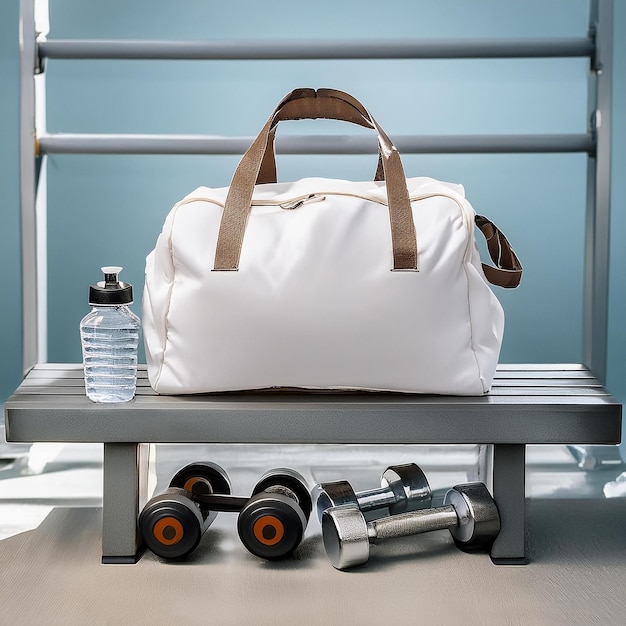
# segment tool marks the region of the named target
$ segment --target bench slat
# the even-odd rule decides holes
[[[520,397],[529,396],[539,397],[543,396],[550,397],[554,396],[573,397],[611,397],[608,391],[600,385],[584,385],[578,384],[569,386],[561,384],[543,386],[529,385],[513,385],[493,388],[487,396],[494,398],[508,396],[512,397],[516,396]],[[86,393],[82,381],[79,385],[63,384],[54,386],[36,385],[30,384],[22,387],[16,392],[15,396],[82,396]],[[157,395],[149,385],[137,385],[136,396]],[[199,397],[204,399],[208,402],[219,394],[209,394]],[[312,396],[319,395],[319,392],[304,390],[300,393]],[[269,392],[248,392],[239,392],[239,395],[247,395],[265,393]],[[461,396],[462,402],[472,402],[470,398]],[[352,392],[338,392],[334,395]],[[414,397],[411,393],[407,395]]]
[[[508,365],[499,367],[493,390],[485,396],[472,397],[366,392],[339,392],[265,391],[183,396],[158,396],[149,386],[144,365],[140,367],[137,394],[133,401],[121,404],[95,404],[85,397],[81,364],[35,366],[5,405],[7,441],[22,441],[197,443],[415,443],[438,444],[484,443],[617,444],[621,439],[621,406],[583,365]]]

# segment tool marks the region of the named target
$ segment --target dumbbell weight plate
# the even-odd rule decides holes
[[[323,485],[318,485],[313,489],[316,493],[316,506],[318,518],[321,522],[324,511],[330,508],[348,505],[357,505],[357,495],[349,482],[344,480],[339,480]]]
[[[448,491],[444,498],[444,505],[453,505],[460,522],[457,526],[449,529],[452,536],[457,546],[466,552],[489,549],[500,529],[500,519],[497,507],[486,486],[482,483],[477,482],[464,485],[459,485]]]
[[[175,474],[170,482],[170,487],[174,487],[181,488],[193,495],[205,495],[212,494],[229,495],[231,492],[231,485],[227,474],[223,468],[216,464],[211,462],[195,462],[184,467]],[[209,510],[199,501],[200,508],[205,517],[204,526],[204,530],[213,523],[217,515],[217,512]]]
[[[278,468],[266,472],[257,483],[253,489],[253,495],[263,492],[283,493],[288,496],[294,495],[303,513],[304,513],[307,523],[312,509],[312,502],[310,490],[303,476],[294,470],[286,468]]]
[[[155,497],[141,512],[138,523],[141,534],[148,548],[157,555],[169,559],[182,558],[196,548],[204,531],[204,520],[198,506],[190,500],[188,492],[178,488],[169,488],[167,492]]]
[[[166,492],[152,499],[141,513],[139,520],[139,529],[146,544],[156,555],[169,559],[182,558],[195,549],[205,531],[215,519],[217,512],[208,511],[192,500],[193,495],[212,493],[226,495],[230,494],[230,483],[226,472],[216,464],[208,462],[197,462],[185,466],[174,475]]]
[[[276,560],[284,558],[292,554],[302,540],[307,521],[298,503],[291,497],[278,493],[259,492],[252,497],[239,515],[237,525],[240,538],[245,547],[253,554],[261,558],[269,560]]]
[[[231,493],[231,488],[227,473],[219,465],[209,462],[195,462],[184,467],[176,473],[170,482],[169,486],[181,488],[193,494],[203,494],[214,493],[227,495]]]
[[[388,466],[381,477],[380,487],[366,491],[356,492],[348,481],[342,480],[319,484],[314,489],[317,499],[316,505],[318,518],[321,522],[324,511],[330,508],[348,505],[355,505],[365,514],[370,514],[376,517],[382,517],[430,507],[432,499],[431,488],[425,475],[419,466],[413,463]]]
[[[391,466],[386,469],[381,478],[381,487],[389,489],[396,495],[396,502],[388,505],[389,516],[409,511],[427,508],[431,507],[432,497],[430,485],[422,469],[414,463]]]
[[[369,544],[367,523],[362,513],[356,505],[351,504],[328,508],[322,515],[322,535],[326,554],[334,567],[341,570],[365,563],[369,557]]]

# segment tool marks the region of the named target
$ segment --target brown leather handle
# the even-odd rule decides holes
[[[287,120],[310,119],[331,119],[349,122],[373,129],[374,125],[368,112],[359,101],[346,93],[331,89],[312,89],[306,88],[294,90],[289,96],[284,99],[275,112],[273,120],[272,127],[276,126],[280,121]]]
[[[505,288],[514,288],[518,286],[521,280],[523,268],[508,240],[495,224],[485,217],[477,214],[474,222],[485,237],[489,254],[496,267],[490,266],[483,263],[482,268],[488,281],[493,284]]]
[[[358,100],[338,98],[332,93],[322,98],[317,97],[312,99],[308,92],[313,91],[308,89],[295,90],[296,96],[282,107],[274,119],[274,123],[267,140],[267,144],[256,183],[258,185],[276,182],[276,153],[274,149],[274,143],[278,122],[286,120],[315,119],[332,119],[357,124],[366,128],[374,128],[366,117],[369,115]],[[382,155],[379,154],[374,181],[384,180]],[[318,91],[331,92],[335,90],[323,90]]]
[[[266,149],[257,179],[255,184],[277,183],[274,142],[278,121],[306,119],[332,119],[349,122],[373,129],[372,125],[368,118],[369,114],[356,99],[347,100],[336,96],[333,90],[318,90],[324,92],[330,92],[325,97],[310,97],[313,90],[303,89],[294,91],[295,96],[281,107],[276,113],[273,126],[269,134]],[[382,157],[380,154],[374,181],[384,180],[384,174],[382,166]]]
[[[281,119],[327,118],[345,120],[376,130],[386,186],[390,221],[394,270],[417,270],[417,242],[406,180],[399,154],[392,142],[360,102],[348,94],[333,89],[297,89],[286,96],[279,104],[242,158],[234,174],[226,200],[217,241],[214,271],[237,271],[253,193],[269,143],[271,133]]]

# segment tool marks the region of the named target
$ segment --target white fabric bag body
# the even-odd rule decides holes
[[[387,145],[379,140],[385,181],[357,182],[311,177],[294,182],[257,184],[277,122],[276,111],[249,152],[258,147],[251,166],[244,156],[230,187],[218,189],[199,188],[173,207],[147,263],[143,307],[143,324],[149,379],[156,392],[168,394],[195,393],[271,388],[354,389],[479,396],[489,391],[498,361],[504,326],[503,309],[488,284],[474,237],[475,213],[459,186],[425,178],[406,179],[385,162]],[[483,217],[498,251],[496,264],[513,254],[502,234]],[[390,198],[403,195],[410,219],[391,214]],[[398,249],[394,228],[408,231],[409,253]],[[406,188],[394,196],[387,187],[400,177]],[[298,90],[314,101],[321,91]],[[239,215],[237,224],[229,226],[228,216]],[[230,208],[238,192],[240,207]],[[237,176],[247,179],[244,192]]]

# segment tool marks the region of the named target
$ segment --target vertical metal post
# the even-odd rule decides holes
[[[48,11],[47,0],[20,0],[19,46],[20,50],[20,173],[21,233],[22,255],[22,302],[23,370],[25,374],[36,363],[47,361],[47,227],[46,158],[37,154],[37,136],[45,131],[45,76],[40,65],[37,50],[38,35],[44,36],[48,29]]]
[[[608,292],[610,224],[611,127],[613,20],[613,0],[592,0],[590,15],[590,33],[595,42],[595,52],[590,64],[589,115],[591,130],[596,138],[596,153],[589,158],[588,164],[584,291],[583,316],[583,359],[600,381],[605,384],[607,361]]]
[[[20,58],[20,184],[22,265],[22,301],[23,369],[26,373],[38,360],[39,339],[38,334],[38,316],[37,227],[35,194],[37,177],[37,162],[35,146],[35,87],[34,76],[36,65],[36,50],[34,4],[34,0],[20,0],[19,38]]]
[[[102,546],[102,562],[108,564],[126,564],[135,563],[140,556],[142,540],[137,527],[137,520],[140,512],[148,498],[149,480],[150,444],[120,443],[104,443],[103,513]]]
[[[495,444],[493,458],[493,496],[497,503],[501,521],[501,530],[491,549],[491,557],[494,563],[503,565],[510,564],[526,564],[525,543],[525,472],[526,446],[522,444]]]

